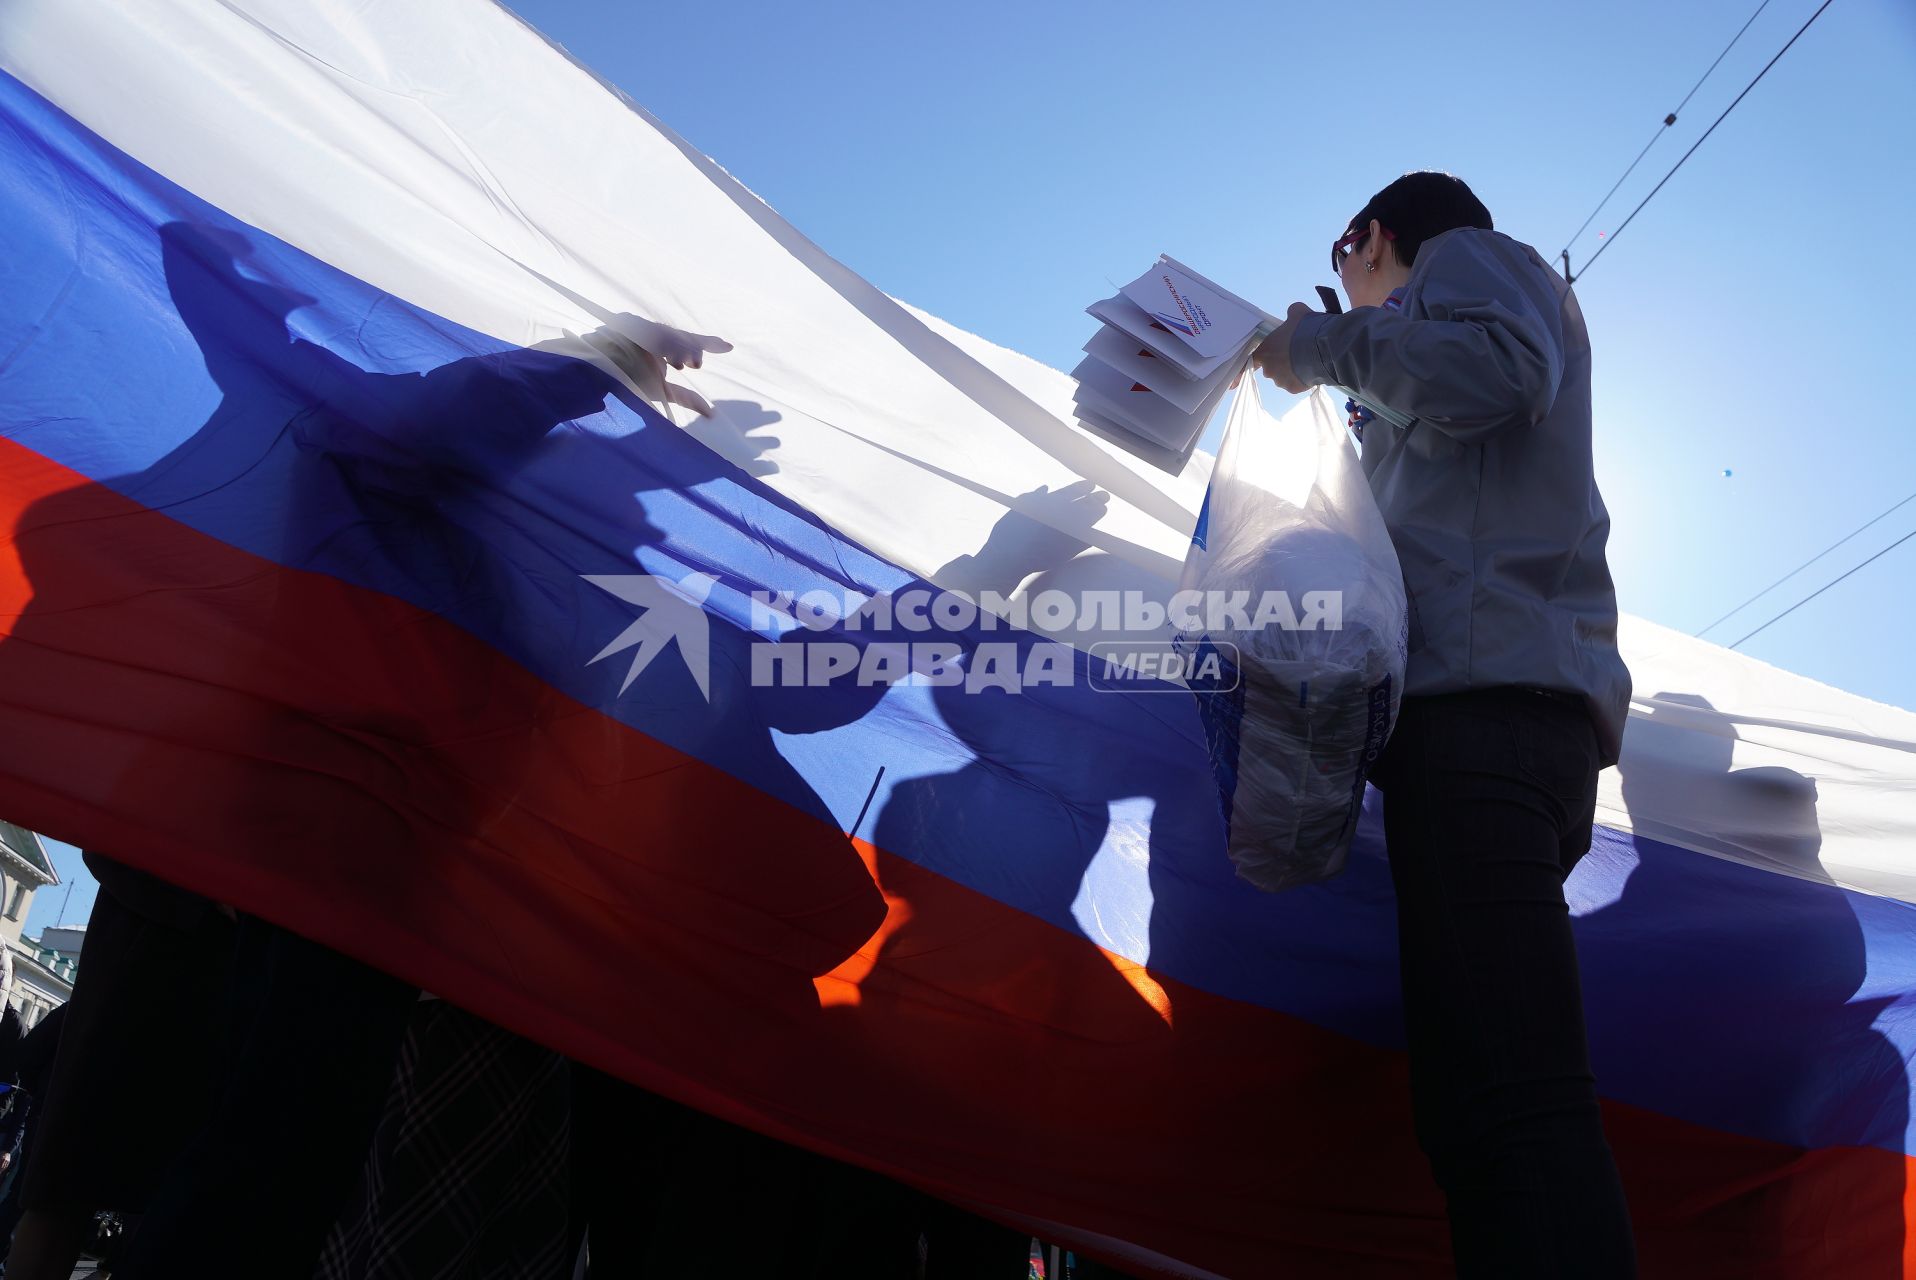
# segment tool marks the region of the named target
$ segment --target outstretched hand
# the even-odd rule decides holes
[[[715,336],[698,334],[664,325],[627,312],[612,317],[603,327],[579,338],[645,398],[657,403],[678,404],[704,416],[712,416],[712,406],[694,390],[668,380],[667,369],[700,368],[705,354],[722,354],[733,349],[730,343]]]

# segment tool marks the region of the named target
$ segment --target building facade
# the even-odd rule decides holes
[[[0,821],[0,943],[14,958],[15,978],[11,1000],[28,1028],[70,997],[78,960],[78,936],[63,940],[74,948],[69,952],[42,945],[44,939],[28,940],[21,938],[23,925],[36,892],[61,883],[38,836],[16,824]],[[48,930],[72,934],[84,931]]]

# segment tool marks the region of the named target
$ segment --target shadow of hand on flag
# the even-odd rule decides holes
[[[707,488],[751,484],[742,471],[661,418],[619,405],[606,372],[554,351],[508,348],[427,314],[239,224],[175,221],[115,244],[91,265],[138,279],[147,305],[122,312],[116,346],[194,352],[152,396],[152,415],[180,424],[165,448],[140,458],[137,441],[110,441],[130,463],[100,485],[61,479],[19,519],[14,541],[29,592],[0,662],[8,692],[37,690],[56,719],[92,722],[48,773],[108,770],[74,835],[187,886],[294,928],[526,1031],[555,1017],[597,1033],[752,997],[733,1026],[748,1040],[768,1018],[817,1010],[810,980],[852,954],[883,919],[883,899],[828,807],[780,754],[750,687],[745,632],[714,625],[709,701],[676,653],[620,694],[618,675],[586,661],[631,619],[628,605],[586,581],[592,572],[715,570],[735,595],[743,587],[726,562],[780,554],[754,528],[727,527]],[[761,425],[776,415],[740,405],[734,420]],[[672,499],[669,521],[649,512],[653,495]],[[70,388],[74,414],[86,414],[87,388]]]
[[[1619,772],[1636,861],[1617,899],[1579,917],[1577,931],[1586,970],[1603,970],[1606,981],[1585,983],[1597,1078],[1612,1085],[1678,1072],[1694,1083],[1693,1118],[1711,1117],[1715,1125],[1693,1130],[1696,1146],[1675,1148],[1664,1131],[1638,1149],[1629,1113],[1606,1117],[1627,1189],[1643,1205],[1693,1205],[1728,1181],[1746,1190],[1710,1206],[1718,1241],[1736,1240],[1738,1252],[1684,1260],[1687,1266],[1759,1270],[1809,1237],[1822,1237],[1823,1263],[1835,1275],[1888,1278],[1904,1274],[1906,1160],[1900,1150],[1909,1120],[1907,1067],[1896,1045],[1874,1025],[1894,1001],[1865,994],[1871,964],[1865,930],[1850,897],[1822,867],[1817,782],[1792,768],[1768,765],[1734,768],[1737,726],[1700,695],[1659,692],[1631,715]],[[1678,970],[1697,996],[1678,1021],[1649,1025],[1627,994],[1655,990]],[[1733,833],[1737,857],[1760,859],[1777,873],[1705,859],[1661,842],[1687,843],[1701,816],[1704,829]],[[1801,1134],[1802,1146],[1730,1137],[1756,1116],[1780,1118]],[[1842,1232],[1828,1233],[1823,1214],[1832,1203],[1845,1206]],[[1642,1221],[1639,1234],[1654,1242],[1660,1223]],[[1777,1206],[1805,1206],[1813,1221]]]

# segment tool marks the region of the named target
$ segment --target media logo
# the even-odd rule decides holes
[[[661,652],[676,642],[680,656],[704,698],[710,703],[709,621],[702,606],[716,581],[711,575],[696,572],[676,581],[654,575],[582,575],[589,583],[645,611],[637,619],[588,661],[587,666],[631,647],[634,652],[619,691],[622,695]]]

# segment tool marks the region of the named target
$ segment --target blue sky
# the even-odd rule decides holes
[[[1755,0],[1565,6],[1486,0],[1447,5],[1064,4],[729,3],[661,10],[605,0],[519,0],[514,9],[721,163],[819,244],[889,293],[1064,370],[1095,326],[1081,308],[1167,251],[1277,314],[1328,279],[1327,247],[1372,192],[1409,168],[1445,168],[1469,180],[1504,230],[1553,257],[1755,6]],[[1577,285],[1594,342],[1598,476],[1613,518],[1612,564],[1623,609],[1692,632],[1916,489],[1916,396],[1904,384],[1916,259],[1916,7],[1905,0],[1836,0]],[[1915,538],[1743,646],[1753,656],[1882,701],[1916,708]],[[1580,265],[1821,2],[1773,0],[1571,254]],[[1916,527],[1914,502],[1710,634],[1729,642]],[[28,932],[55,921],[61,889],[35,901]],[[76,854],[54,848],[61,876],[84,875]],[[92,883],[81,881],[66,915],[83,919]]]

